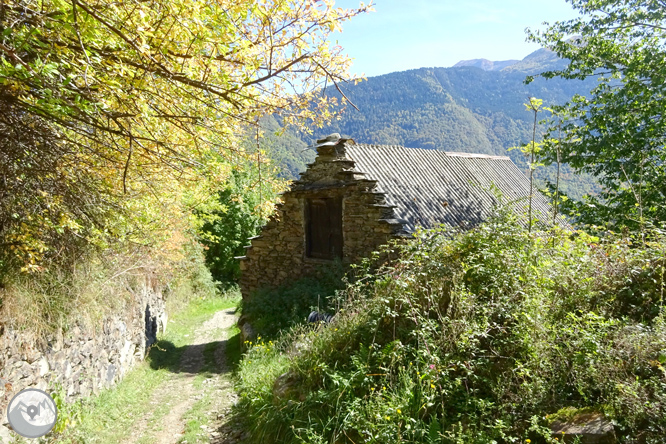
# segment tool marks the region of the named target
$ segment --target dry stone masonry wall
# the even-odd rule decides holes
[[[166,328],[167,317],[164,300],[159,290],[147,285],[135,294],[132,306],[124,313],[109,317],[104,321],[102,331],[90,332],[76,326],[64,333],[48,338],[48,343],[41,347],[28,340],[24,333],[7,328],[0,334],[0,411],[5,412],[8,403],[14,395],[24,388],[32,387],[51,392],[56,388],[69,400],[96,393],[117,383],[135,363],[144,359],[148,347],[156,341],[157,334]],[[6,424],[6,415],[2,414],[0,437]]]
[[[282,197],[282,204],[278,205],[276,214],[263,228],[260,235],[252,239],[245,256],[241,260],[241,288],[244,299],[259,288],[279,286],[287,282],[312,273],[332,261],[306,257],[306,231],[305,208],[308,199],[342,198],[342,235],[343,239],[342,262],[347,264],[356,262],[393,238],[403,235],[403,221],[395,219],[393,206],[387,205],[385,195],[378,190],[376,181],[366,179],[365,174],[354,170],[354,162],[345,155],[345,140],[341,140],[337,145],[318,147],[318,157]]]

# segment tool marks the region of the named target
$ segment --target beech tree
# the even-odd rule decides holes
[[[598,78],[599,83],[588,96],[577,95],[562,107],[554,107],[562,123],[565,136],[557,148],[553,144],[557,137],[544,137],[552,143],[545,146],[545,154],[555,161],[559,147],[562,160],[580,172],[593,173],[605,189],[602,193],[570,207],[581,222],[637,229],[666,222],[666,79],[666,0],[567,0],[582,16],[572,20],[554,23],[543,31],[528,30],[528,39],[555,51],[561,57],[570,61],[564,70],[541,73],[546,79],[557,76],[570,79]],[[559,122],[555,122],[550,133],[556,136]]]
[[[340,47],[329,44],[330,33],[340,30],[343,22],[369,9],[370,5],[348,10],[334,7],[334,0],[125,0],[0,0],[0,103],[2,107],[0,145],[5,146],[0,171],[4,181],[3,196],[8,196],[28,181],[21,198],[0,202],[0,244],[32,266],[53,246],[49,236],[59,232],[73,231],[80,237],[105,236],[121,230],[120,224],[147,222],[164,226],[164,210],[140,200],[145,198],[161,204],[183,194],[211,193],[211,183],[224,181],[233,169],[247,164],[237,140],[263,114],[281,114],[287,123],[303,124],[308,119],[324,121],[330,117],[327,99],[317,94],[326,84],[358,80],[347,73],[351,62]]]

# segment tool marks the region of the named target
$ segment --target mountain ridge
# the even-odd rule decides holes
[[[521,60],[513,60],[493,61],[483,58],[479,59],[461,60],[451,67],[453,68],[460,67],[465,67],[469,66],[473,67],[477,67],[485,71],[499,71],[511,65],[518,63]]]
[[[528,74],[536,74],[540,72],[548,70],[561,69],[567,65],[567,61],[559,58],[555,52],[545,48],[541,48],[529,54],[520,60],[513,60],[493,61],[483,58],[477,59],[461,60],[450,68],[459,68],[472,67],[487,71],[518,72]]]

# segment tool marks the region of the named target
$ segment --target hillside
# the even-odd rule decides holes
[[[358,269],[345,289],[324,293],[315,279],[262,296],[264,301],[280,301],[279,310],[269,311],[256,344],[246,354],[239,368],[240,413],[252,431],[250,443],[429,443],[532,443],[581,442],[663,443],[666,430],[666,368],[666,331],[662,306],[665,238],[657,233],[645,244],[622,238],[600,240],[583,233],[572,241],[568,232],[549,232],[547,239],[528,233],[510,213],[501,211],[499,216],[468,232],[456,234],[446,230],[425,231],[400,246],[390,247],[396,262],[381,269]],[[299,326],[279,334],[265,328],[277,317],[299,312],[302,322],[312,306],[337,314],[330,324]],[[579,441],[576,436],[554,436],[558,420],[589,421],[591,417],[611,426],[603,441],[599,433]]]
[[[545,106],[562,103],[575,94],[590,91],[594,81],[589,82],[537,79],[530,85],[524,85],[525,76],[558,66],[564,62],[556,58],[552,52],[542,49],[500,70],[487,71],[475,66],[461,66],[449,68],[424,68],[372,77],[357,85],[341,85],[345,94],[360,110],[348,106],[337,121],[321,129],[313,128],[312,135],[300,134],[301,139],[310,145],[320,136],[335,132],[363,143],[391,144],[451,151],[504,155],[508,155],[523,169],[527,169],[526,161],[518,150],[507,152],[508,148],[528,142],[531,138],[532,116],[522,104],[531,96],[543,99]],[[563,170],[563,189],[575,198],[598,189],[590,177],[577,176],[566,166]],[[537,178],[554,180],[554,166],[537,171]],[[326,93],[340,97],[335,88],[329,88]]]

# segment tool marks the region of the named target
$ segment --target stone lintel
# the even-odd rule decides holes
[[[333,145],[321,145],[317,147],[317,151],[318,157],[324,157],[329,156],[339,158],[344,158],[346,151],[344,144],[351,139],[340,139],[337,144]]]
[[[338,190],[342,188],[347,188],[356,184],[352,182],[346,182],[342,183],[338,182],[339,183],[330,183],[318,185],[314,184],[309,185],[305,186],[300,186],[297,188],[291,190],[292,195],[297,196],[309,192],[323,190]]]
[[[391,225],[403,225],[407,223],[407,221],[403,219],[397,219],[393,218],[391,219],[379,219],[378,221],[381,223],[385,223]]]
[[[303,256],[303,259],[304,263],[316,264],[323,265],[330,265],[334,263],[334,260],[328,259],[313,258],[305,256]]]

